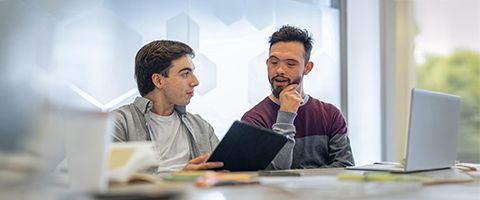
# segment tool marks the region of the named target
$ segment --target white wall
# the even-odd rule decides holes
[[[268,37],[282,25],[288,24],[307,29],[313,34],[314,44],[311,58],[316,64],[311,73],[305,77],[305,91],[312,96],[340,107],[339,14],[338,10],[330,6],[330,1],[268,0],[261,1],[249,0],[210,1],[192,0],[167,1],[105,0],[67,1],[34,1],[0,0],[0,78],[16,83],[4,84],[6,89],[14,91],[21,87],[15,85],[31,84],[32,77],[41,74],[51,81],[54,86],[33,84],[44,95],[56,105],[84,110],[109,111],[131,102],[138,95],[133,75],[134,67],[134,57],[139,48],[152,40],[165,39],[180,40],[189,44],[195,49],[196,55],[194,61],[200,84],[195,90],[196,94],[188,108],[190,112],[199,114],[212,124],[219,138],[222,138],[233,121],[241,118],[242,114],[270,93],[265,62],[268,49]],[[0,100],[0,105],[11,105],[5,101]],[[0,93],[8,94],[0,88]]]
[[[348,80],[348,92],[349,134],[356,164],[359,165],[370,163],[381,159],[381,92],[380,81],[380,30],[379,7],[379,0],[364,0],[362,1],[350,0],[347,3],[347,50]]]

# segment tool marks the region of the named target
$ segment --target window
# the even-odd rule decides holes
[[[462,107],[460,123],[458,146],[458,160],[464,162],[480,162],[480,26],[478,22],[480,6],[480,2],[475,0],[460,0],[456,1],[444,0],[423,0],[419,1],[389,0],[383,2],[385,20],[383,24],[384,28],[384,48],[385,56],[383,56],[385,69],[383,73],[384,91],[385,96],[384,127],[386,133],[384,148],[387,160],[400,160],[403,155],[407,129],[409,90],[414,87],[453,94],[462,97]]]
[[[415,78],[417,87],[437,91],[458,95],[462,98],[462,106],[460,124],[458,147],[458,160],[464,162],[480,162],[480,25],[477,19],[480,19],[480,1],[472,0],[443,1],[433,0],[424,0],[420,1],[412,1],[414,12],[414,18],[417,31],[414,42]]]

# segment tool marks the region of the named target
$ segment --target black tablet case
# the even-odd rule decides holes
[[[245,122],[235,121],[209,158],[208,162],[219,161],[223,162],[224,166],[214,170],[245,171],[252,171],[263,170],[268,166],[288,140],[286,136],[276,133],[269,129],[248,124]]]

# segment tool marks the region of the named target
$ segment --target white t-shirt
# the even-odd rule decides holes
[[[160,172],[181,170],[190,159],[190,144],[187,129],[181,122],[177,112],[175,111],[169,116],[161,116],[150,111],[151,121],[148,125],[151,133],[152,141],[154,144],[156,156],[160,163],[158,170]]]

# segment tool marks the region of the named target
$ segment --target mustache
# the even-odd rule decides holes
[[[277,75],[273,77],[270,79],[271,84],[273,84],[274,79],[279,77],[287,79],[287,81],[290,83],[287,85],[298,84],[300,83],[300,80],[296,80],[292,81],[291,79],[286,77],[282,75]]]
[[[273,83],[274,79],[281,77],[279,78],[282,78],[287,79],[289,83],[291,80],[291,79],[286,77],[282,75],[277,75],[273,77],[270,79]]]

